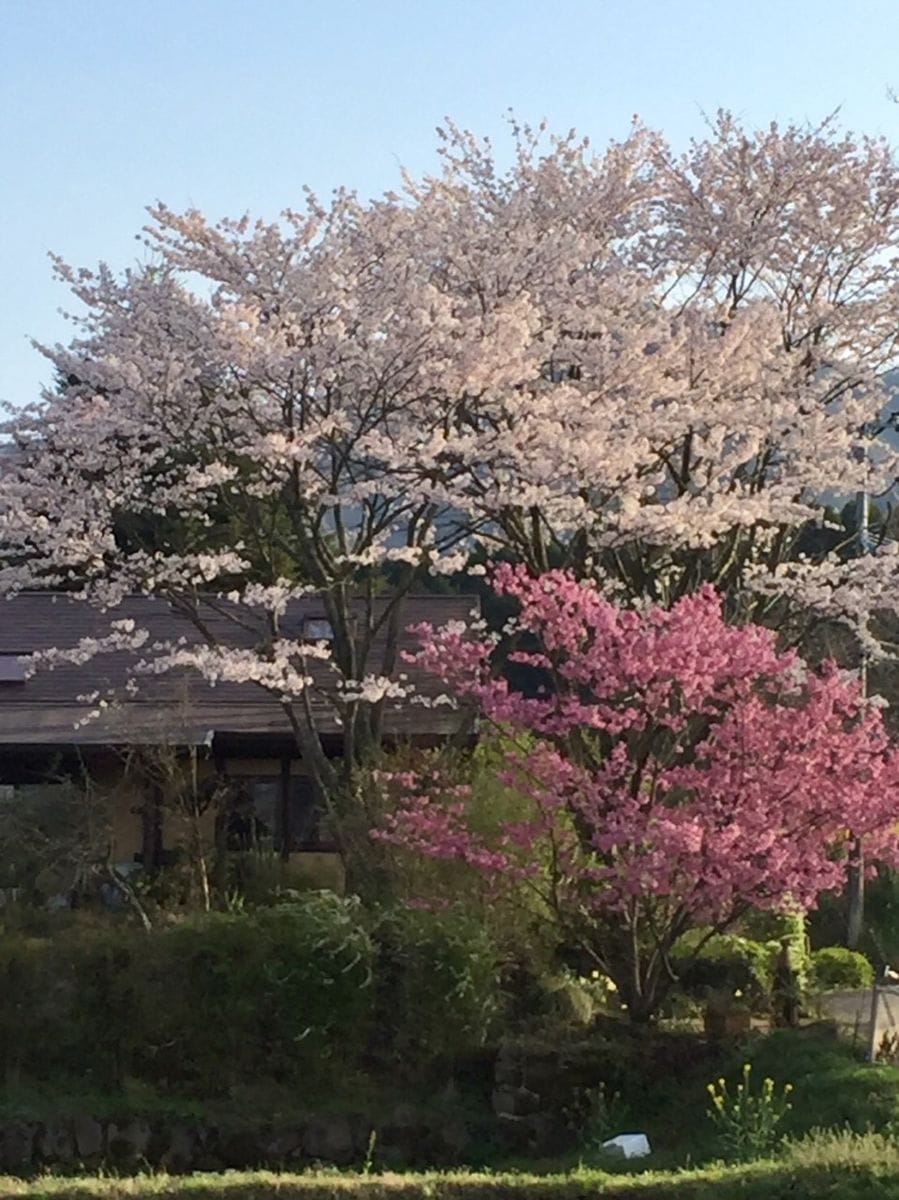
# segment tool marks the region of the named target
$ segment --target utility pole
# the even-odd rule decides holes
[[[855,949],[859,945],[863,928],[865,891],[864,854],[862,838],[854,838],[852,847],[854,863],[850,866],[847,891],[848,904],[846,941],[849,948]],[[868,552],[869,528],[869,495],[867,489],[856,493],[856,536],[859,556]],[[868,683],[867,610],[863,607],[859,620],[860,660],[859,667],[862,696],[867,699]]]

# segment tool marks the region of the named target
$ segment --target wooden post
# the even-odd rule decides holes
[[[292,840],[291,786],[291,758],[289,754],[282,754],[280,762],[280,839],[281,843],[280,850],[281,861],[287,862],[290,856]]]
[[[148,788],[145,784],[141,809],[142,825],[142,836],[141,859],[144,870],[152,870],[161,866],[163,842],[163,818],[160,788],[154,784]]]
[[[879,988],[876,976],[872,988],[872,993],[870,1013],[870,1031],[868,1053],[868,1059],[869,1063],[875,1063],[878,1048],[877,1039],[877,1024],[879,1001]]]
[[[848,902],[846,944],[851,949],[857,949],[863,932],[865,899],[865,883],[864,852],[861,838],[855,838],[848,879]],[[869,509],[869,499],[866,485],[866,489],[856,494],[856,517],[858,552],[865,555],[868,551]],[[867,612],[860,614],[860,660],[859,669],[862,697],[868,698],[868,653],[866,641],[868,630]],[[865,460],[867,466],[867,454]]]

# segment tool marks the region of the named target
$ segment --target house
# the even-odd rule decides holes
[[[129,682],[142,652],[118,650],[30,673],[27,657],[50,648],[70,649],[86,639],[103,639],[113,620],[129,619],[150,634],[148,642],[203,641],[196,624],[161,599],[134,596],[107,614],[65,594],[23,593],[0,603],[0,787],[10,790],[87,779],[108,810],[109,860],[125,870],[136,864],[158,866],[174,855],[178,833],[160,797],[159,774],[145,768],[155,758],[177,759],[195,791],[207,797],[216,789],[237,798],[229,819],[218,802],[203,806],[202,832],[209,844],[224,836],[232,848],[261,842],[284,861],[333,869],[333,850],[315,807],[311,784],[285,711],[275,696],[254,684],[208,684],[193,670],[137,676],[137,690]],[[434,744],[458,729],[459,717],[451,708],[422,706],[401,699],[384,712],[384,742]],[[425,621],[438,625],[475,616],[478,605],[468,596],[413,595],[402,599],[399,649],[413,645],[407,627]],[[327,641],[331,632],[320,601],[310,597],[292,603],[282,621],[285,636]],[[250,647],[260,640],[262,631],[236,625],[220,602],[210,599],[201,612],[204,625],[218,643]],[[343,747],[340,723],[325,697],[312,692],[318,727],[326,754],[339,756]],[[422,696],[439,694],[439,684],[403,662],[399,668]],[[383,634],[375,638],[369,668],[377,673],[387,641]],[[329,669],[319,662],[310,673],[324,682]],[[223,835],[222,820],[231,821]]]

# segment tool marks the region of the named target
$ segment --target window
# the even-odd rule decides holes
[[[322,848],[319,814],[315,801],[311,780],[304,776],[261,776],[257,777],[232,777],[233,792],[227,810],[220,818],[225,824],[227,845],[230,850],[236,851],[268,848],[277,852],[289,852]]]
[[[318,617],[306,617],[303,622],[303,638],[309,641],[333,641],[334,635],[333,627],[327,619]]]
[[[26,678],[26,662],[27,654],[20,652],[0,652],[0,684],[24,683]]]
[[[581,367],[579,363],[567,363],[550,360],[543,365],[541,373],[544,378],[553,383],[559,383],[571,380],[580,380],[582,376]]]

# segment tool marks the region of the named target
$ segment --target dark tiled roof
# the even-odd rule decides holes
[[[24,683],[0,683],[0,743],[8,746],[100,744],[161,741],[202,743],[210,734],[289,734],[290,726],[277,698],[254,684],[220,684],[211,688],[193,671],[139,676],[139,691],[131,697],[124,688],[135,662],[147,654],[115,652],[99,654],[82,665],[41,669]],[[106,613],[64,595],[25,593],[0,602],[0,655],[72,647],[84,638],[101,638],[109,632],[110,622],[130,618],[155,641],[203,641],[195,625],[160,599],[133,596]],[[470,617],[478,605],[471,597],[422,595],[403,599],[401,629],[425,621],[437,625]],[[438,735],[452,731],[457,720],[449,708],[429,708],[403,703],[385,714],[385,733],[397,735]],[[230,645],[251,647],[261,640],[261,630],[241,629],[214,609],[205,607],[203,615],[217,639]],[[321,602],[309,597],[292,604],[283,622],[285,636],[300,636],[305,618],[324,616]],[[423,694],[437,694],[439,685],[405,663],[398,667]],[[332,712],[324,699],[315,700],[321,733],[340,733]],[[367,670],[377,674],[385,640],[376,638]],[[95,693],[112,701],[99,717],[86,720],[98,704],[85,698]],[[330,675],[326,668],[317,666],[310,674]],[[405,631],[400,646],[412,644]]]

